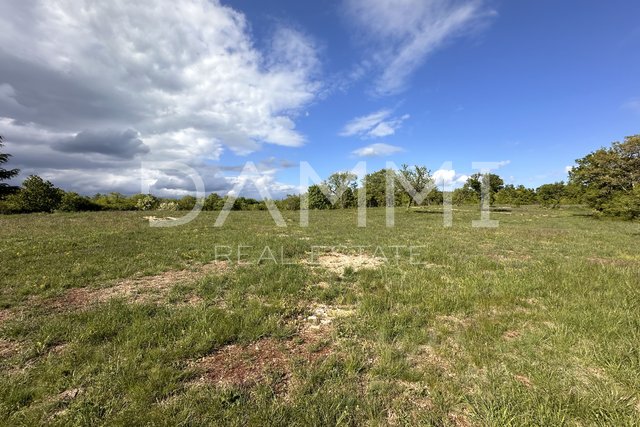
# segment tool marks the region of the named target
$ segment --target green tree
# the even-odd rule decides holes
[[[321,184],[336,203],[332,204],[334,208],[349,208],[357,206],[356,192],[357,182],[356,183],[357,176],[350,172],[336,172],[331,175]]]
[[[456,205],[475,204],[479,202],[479,198],[478,194],[466,185],[461,188],[455,189],[452,196],[452,202]]]
[[[362,185],[366,193],[366,203],[367,207],[379,207],[386,206],[386,184],[388,169],[382,169],[380,170],[366,175],[363,180]]]
[[[516,187],[509,183],[495,194],[495,202],[499,204],[507,204],[517,206],[537,203],[535,190],[527,188],[522,185]]]
[[[40,176],[32,175],[25,179],[19,192],[8,197],[8,200],[15,205],[20,212],[28,213],[35,212],[51,212],[59,208],[62,198],[63,192],[54,186],[50,181],[43,180]]]
[[[99,205],[87,197],[79,195],[78,193],[72,192],[65,192],[62,196],[60,204],[58,208],[60,211],[71,212],[92,211],[96,211],[101,209],[100,205]]]
[[[630,206],[630,211],[635,211],[635,190],[640,184],[640,135],[625,137],[624,142],[614,142],[610,148],[602,148],[591,153],[580,159],[575,160],[577,165],[569,172],[570,184],[576,184],[581,188],[584,201],[591,207],[605,214],[620,216],[620,206]]]
[[[539,201],[541,205],[547,207],[556,208],[561,204],[562,200],[565,195],[565,186],[564,182],[558,182],[550,184],[544,184],[539,187],[536,191],[537,196]]]
[[[415,195],[423,192],[427,186],[432,186],[434,182],[429,171],[426,166],[415,166],[411,169],[408,165],[403,164],[398,174],[400,178],[411,186],[413,190],[408,190],[400,183],[397,188],[403,188],[403,196],[407,202],[406,209],[409,210],[414,201],[414,197]],[[427,196],[427,201],[429,204],[429,200]]]
[[[112,192],[108,194],[97,194],[91,199],[104,210],[127,211],[134,210],[138,199],[144,195],[136,195],[129,197],[117,192]]]
[[[277,202],[277,205],[279,209],[295,211],[296,210],[300,210],[301,201],[301,197],[298,195],[287,195],[285,198]]]
[[[476,193],[477,197],[480,199],[482,196],[482,183],[484,179],[488,179],[488,189],[490,200],[490,204],[493,204],[495,200],[495,196],[497,192],[504,188],[504,182],[500,176],[491,173],[485,174],[476,173],[476,174],[470,176],[464,186]]]
[[[177,206],[178,210],[188,211],[192,210],[195,206],[197,201],[196,197],[190,195],[186,195],[177,201]]]
[[[222,210],[224,204],[224,200],[221,196],[216,193],[210,193],[205,199],[203,207],[203,210],[207,211],[211,211]]]
[[[14,186],[10,186],[6,183],[1,182],[11,179],[19,174],[19,169],[9,169],[9,170],[0,167],[0,199],[9,194],[15,193],[19,188]],[[10,154],[0,152],[0,165],[6,163],[11,156]],[[2,136],[0,136],[0,148],[4,147],[4,140]]]
[[[158,209],[160,204],[160,200],[156,197],[150,194],[139,194],[132,197],[132,200],[135,200],[135,206],[136,210],[144,211],[148,211]]]
[[[307,194],[304,196],[308,198],[308,203],[309,209],[329,209],[331,206],[331,204],[323,192],[319,185],[311,185],[308,190]]]

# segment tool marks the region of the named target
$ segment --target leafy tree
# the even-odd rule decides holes
[[[350,172],[336,172],[323,182],[322,186],[324,187],[333,198],[336,201],[334,205],[335,208],[349,208],[357,206],[356,192],[357,182],[356,183],[357,176]]]
[[[141,194],[131,197],[135,202],[135,209],[142,211],[148,211],[157,209],[159,207],[160,201],[158,198],[150,194]]]
[[[381,207],[386,206],[386,188],[387,174],[390,172],[386,169],[381,169],[381,170],[368,174],[364,177],[362,185],[366,193],[366,203],[367,207]],[[396,172],[390,171],[394,173]]]
[[[120,193],[114,192],[107,194],[102,194],[98,193],[91,199],[104,210],[109,210],[126,211],[135,210],[137,201],[137,200],[144,195],[137,195],[130,197],[128,197]]]
[[[614,142],[610,148],[601,148],[576,161],[577,165],[569,173],[571,183],[580,186],[583,192],[584,201],[591,207],[605,214],[620,216],[620,206],[629,206],[630,211],[635,211],[635,190],[640,184],[640,135],[625,137],[624,142]]]
[[[516,186],[509,184],[495,194],[495,202],[499,204],[506,204],[518,206],[537,203],[535,190],[527,188],[522,185]]]
[[[475,204],[479,202],[479,198],[478,194],[466,185],[461,188],[455,189],[452,196],[452,202],[456,205]]]
[[[565,186],[564,182],[557,182],[550,184],[544,184],[539,187],[536,191],[537,196],[539,201],[542,206],[554,208],[558,207],[562,200],[565,194]]]
[[[12,169],[8,170],[0,167],[0,198],[1,198],[9,194],[15,193],[18,189],[18,187],[10,186],[8,184],[1,182],[11,179],[19,174],[19,169]],[[0,151],[0,165],[6,163],[11,156],[10,154],[2,153]],[[4,144],[4,140],[2,136],[0,136],[0,149]]]
[[[62,198],[63,192],[54,186],[51,182],[44,180],[40,177],[35,175],[31,175],[22,183],[22,187],[19,192],[8,197],[8,200],[21,212],[27,213],[36,212],[51,212],[57,209],[60,205]]]
[[[318,185],[311,185],[308,190],[306,197],[308,197],[308,205],[310,209],[329,209],[332,205],[322,191],[321,187]]]
[[[298,195],[288,195],[282,200],[277,202],[278,209],[289,210],[300,210],[301,202],[301,197]]]
[[[196,197],[189,195],[183,197],[177,201],[177,206],[178,210],[185,210],[189,211],[193,209],[195,206],[197,201]]]
[[[210,193],[205,199],[203,206],[203,210],[208,211],[222,210],[224,204],[224,200],[221,196],[216,193]]]
[[[71,212],[92,211],[96,211],[101,209],[100,205],[99,205],[89,198],[78,194],[74,192],[65,192],[62,196],[60,204],[58,208],[60,211]]]
[[[414,166],[412,170],[408,165],[403,164],[399,172],[399,176],[403,178],[412,188],[416,192],[410,191],[412,192],[407,191],[401,184],[397,187],[403,189],[403,195],[407,201],[406,208],[408,211],[414,201],[413,195],[414,197],[416,193],[420,193],[428,186],[433,185],[433,180],[429,171],[426,166]],[[428,197],[426,202],[429,202]]]
[[[497,192],[504,188],[504,182],[500,176],[491,173],[485,174],[476,173],[476,174],[470,176],[464,186],[476,193],[477,196],[480,200],[482,196],[482,185],[483,179],[488,178],[488,190],[490,198],[490,204],[494,203],[495,196]]]

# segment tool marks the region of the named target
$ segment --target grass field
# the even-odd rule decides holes
[[[593,219],[581,208],[558,209],[520,208],[491,214],[501,222],[497,230],[470,227],[480,213],[471,207],[455,210],[453,228],[442,228],[442,216],[434,209],[396,213],[396,228],[385,228],[384,210],[369,210],[367,228],[356,228],[356,211],[343,210],[311,212],[310,227],[299,228],[296,213],[284,212],[289,227],[278,229],[266,212],[232,212],[223,228],[214,228],[215,212],[204,213],[187,226],[151,229],[141,212],[128,212],[6,216],[0,218],[0,373],[0,419],[7,425],[39,424],[286,425],[640,425],[640,224]]]

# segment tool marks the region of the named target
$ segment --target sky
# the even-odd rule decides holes
[[[194,190],[194,182],[182,170],[170,169],[166,162],[178,162],[201,175],[207,191],[225,194],[247,184],[241,193],[254,196],[258,184],[276,198],[301,190],[299,162],[307,162],[321,178],[364,162],[368,173],[392,164],[426,165],[441,183],[459,187],[474,170],[472,162],[495,162],[505,182],[532,187],[565,179],[576,158],[640,131],[640,2],[628,0],[509,1],[505,0],[272,0],[152,0],[146,2],[70,0],[0,1],[0,133],[6,140],[4,151],[13,155],[8,165],[22,169],[16,184],[30,174],[38,174],[64,189],[85,194],[116,191],[132,195],[145,189],[162,196],[183,196]],[[251,176],[240,173],[247,161],[257,167]]]

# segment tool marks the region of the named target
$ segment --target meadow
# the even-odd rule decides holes
[[[471,221],[480,217],[476,207],[456,207],[451,228],[443,228],[441,211],[433,207],[396,211],[395,228],[386,228],[383,209],[369,209],[367,228],[356,227],[356,210],[311,211],[309,228],[299,227],[297,212],[283,212],[288,227],[277,227],[266,211],[233,211],[222,228],[213,227],[217,212],[205,212],[186,226],[163,228],[150,227],[146,212],[107,212],[16,215],[0,216],[0,422],[6,425],[321,425],[640,425],[640,223],[597,219],[581,206],[552,209],[524,207],[494,211],[499,228],[472,228]]]

